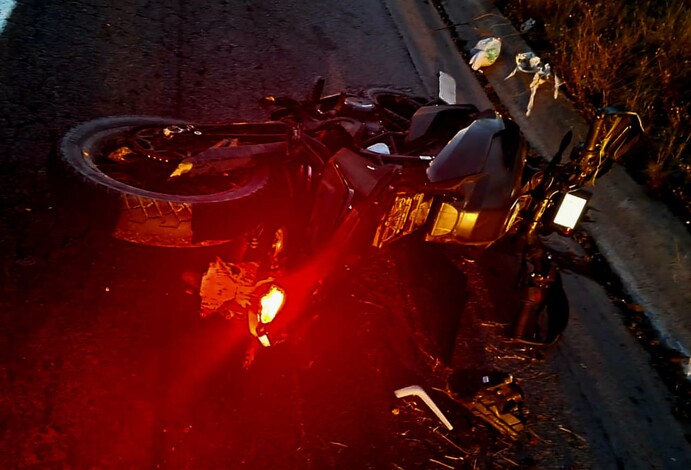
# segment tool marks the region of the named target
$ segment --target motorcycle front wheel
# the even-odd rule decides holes
[[[535,302],[531,297],[530,288],[526,288],[523,296],[514,327],[513,338],[526,344],[548,346],[556,344],[559,340],[568,323],[569,317],[569,305],[559,273],[550,287],[540,293],[540,297],[544,296],[543,300]]]
[[[263,210],[270,177],[269,165],[259,165],[227,174],[172,180],[170,176],[177,166],[175,155],[146,150],[151,135],[171,126],[176,129],[183,129],[190,124],[183,121],[158,117],[138,116],[119,116],[96,119],[79,125],[68,132],[58,146],[59,161],[64,178],[69,180],[68,190],[84,210],[91,209],[90,214],[116,238],[139,244],[166,247],[197,247],[225,243],[255,227]],[[180,156],[184,157],[184,148],[180,148]]]

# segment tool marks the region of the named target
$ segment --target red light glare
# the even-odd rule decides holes
[[[285,294],[283,290],[276,286],[272,286],[267,293],[262,296],[260,300],[261,308],[260,319],[262,323],[267,324],[273,321],[283,305],[285,300]]]

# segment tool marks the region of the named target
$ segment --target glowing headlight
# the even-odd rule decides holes
[[[283,305],[285,298],[285,292],[280,288],[276,286],[272,286],[260,299],[260,320],[263,324],[267,324],[273,321]]]
[[[576,225],[581,216],[584,211],[588,199],[579,194],[566,193],[554,219],[554,223],[568,229],[573,229]]]

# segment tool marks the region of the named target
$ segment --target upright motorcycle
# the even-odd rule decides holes
[[[266,96],[261,103],[272,108],[269,121],[200,124],[155,117],[130,116],[102,118],[79,125],[65,136],[59,149],[62,162],[90,194],[100,213],[112,215],[109,225],[115,237],[139,244],[172,247],[193,247],[234,244],[237,248],[231,258],[213,261],[200,282],[202,316],[214,313],[247,320],[251,333],[266,347],[281,342],[314,296],[365,253],[417,232],[427,242],[451,244],[481,250],[510,235],[522,257],[518,284],[521,301],[516,307],[515,338],[534,344],[553,344],[567,325],[568,307],[557,268],[541,236],[556,231],[569,236],[586,208],[587,194],[582,191],[624,156],[643,131],[638,115],[619,108],[603,108],[592,123],[585,143],[574,147],[568,162],[561,159],[572,138],[568,132],[555,156],[540,169],[526,165],[526,143],[517,125],[510,118],[466,104],[456,104],[452,98],[430,100],[387,89],[371,89],[362,93],[322,96],[324,81],[319,79],[306,100]],[[453,79],[442,73],[439,80],[446,88]]]

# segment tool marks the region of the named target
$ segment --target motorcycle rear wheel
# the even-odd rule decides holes
[[[227,181],[181,191],[177,189],[167,190],[166,179],[145,183],[142,178],[130,174],[126,163],[113,170],[114,159],[103,154],[117,149],[119,145],[126,146],[128,132],[138,128],[162,128],[173,125],[184,126],[189,124],[183,121],[159,117],[139,116],[117,116],[97,119],[81,124],[69,131],[61,141],[58,149],[59,159],[64,175],[71,181],[69,191],[78,197],[77,201],[84,209],[91,205],[91,214],[117,238],[139,244],[166,247],[198,247],[225,243],[255,227],[264,204],[270,178],[269,165],[259,165],[229,177]],[[169,175],[175,168],[175,163],[147,161],[144,173],[160,171],[155,166],[169,165],[160,172]]]

